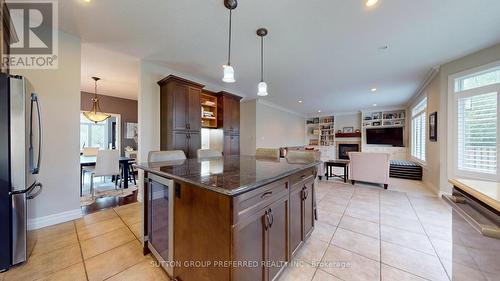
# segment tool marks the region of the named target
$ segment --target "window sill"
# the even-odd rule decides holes
[[[410,157],[410,160],[422,166],[422,168],[427,169],[427,165],[426,162],[416,158],[412,157]]]

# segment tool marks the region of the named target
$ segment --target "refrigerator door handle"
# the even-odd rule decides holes
[[[40,106],[38,97],[36,93],[31,93],[31,102],[30,125],[30,144],[29,148],[30,158],[30,163],[32,171],[32,174],[38,174],[40,169],[41,158],[42,136],[42,130],[41,117]],[[33,107],[35,103],[37,108],[38,130],[38,154],[36,166],[35,167],[33,156],[34,158],[33,145]]]
[[[28,190],[27,197],[25,197],[29,200],[36,198],[42,191],[43,187],[44,186],[40,183],[36,183],[33,188],[29,191]],[[33,190],[37,189],[36,190],[36,191]]]
[[[18,190],[10,192],[9,191],[9,195],[13,195],[26,194],[31,193],[32,190],[38,187],[41,191],[42,185],[41,183],[36,183],[36,182],[31,185],[31,186],[27,188],[22,190]]]

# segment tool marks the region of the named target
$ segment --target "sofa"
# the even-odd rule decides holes
[[[389,181],[390,161],[390,153],[378,153],[356,152],[349,152],[349,157],[350,161],[349,166],[349,171],[350,179],[353,185],[358,181],[366,182],[384,184],[384,190],[388,188]]]

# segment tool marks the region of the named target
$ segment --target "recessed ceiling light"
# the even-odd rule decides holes
[[[378,104],[373,104],[374,107],[378,106],[376,105]]]
[[[372,87],[371,92],[376,92],[377,90],[377,88],[373,88]]]
[[[366,2],[366,6],[370,7],[373,6],[378,3],[378,0],[367,0]]]
[[[318,113],[321,113],[321,110],[318,110]]]
[[[84,2],[88,3],[92,1],[90,0],[84,0]]]
[[[300,100],[299,99],[298,103],[302,103],[304,101]]]

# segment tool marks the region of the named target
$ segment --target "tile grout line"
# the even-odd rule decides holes
[[[431,240],[421,221],[419,216],[412,202],[406,193],[404,194],[406,195],[408,202],[409,200],[410,204],[416,215],[419,223],[423,230],[428,240],[431,245],[436,256],[440,263],[441,267],[444,271],[446,275],[449,280],[453,280],[451,279],[449,274],[445,267],[441,258],[438,254],[436,250],[434,245]]]
[[[342,213],[341,217],[332,236],[329,241],[328,244],[327,248],[322,256],[321,261],[323,260],[327,252],[331,245],[337,247],[337,246],[331,244],[332,241],[335,235],[344,216],[347,209],[348,208],[353,197],[355,192],[355,188],[353,188],[353,191],[346,206],[346,207]],[[340,278],[337,276],[328,272],[325,272],[339,279],[343,280],[345,279]],[[313,280],[316,275],[318,269],[319,270],[321,269],[318,268],[317,267],[312,279]]]
[[[86,280],[88,281],[89,279],[88,275],[85,261],[83,256],[83,252],[81,247],[81,243],[78,232],[76,225],[77,224],[73,221],[74,228],[76,233],[79,247],[80,253],[82,259],[82,263],[84,268]]]

